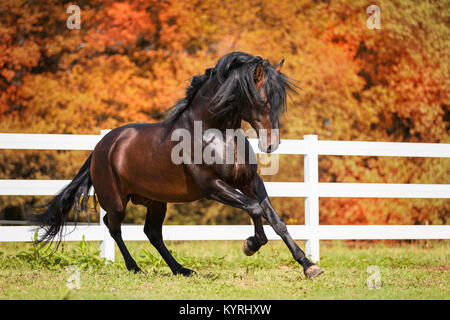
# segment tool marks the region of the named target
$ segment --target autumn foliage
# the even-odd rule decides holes
[[[300,92],[288,103],[288,117],[282,118],[281,138],[302,139],[304,134],[319,134],[319,139],[450,143],[449,61],[450,49],[448,21],[450,13],[444,1],[374,1],[381,9],[381,29],[368,30],[366,9],[373,1],[294,1],[290,0],[244,1],[201,0],[197,1],[152,0],[148,1],[67,1],[0,0],[0,132],[98,134],[101,129],[112,128],[131,122],[157,122],[164,119],[166,110],[182,97],[189,78],[214,65],[219,57],[235,49],[267,58],[274,63],[286,58],[283,72],[299,81]],[[450,162],[445,159],[322,156],[320,160],[320,182],[450,183]],[[359,199],[321,199],[321,224],[446,224],[450,216],[449,200]],[[0,150],[0,179],[71,179],[87,157],[86,152],[24,151]],[[172,205],[168,214],[169,223],[248,223],[247,214],[203,199],[190,205]],[[274,176],[263,176],[264,181],[301,181],[303,165],[302,157],[280,156],[280,173]],[[291,223],[303,223],[303,201],[299,199],[274,199],[274,207]],[[27,197],[0,197],[0,220],[15,208],[22,216],[25,203],[39,203],[43,199]],[[81,10],[81,28],[70,30],[66,27],[67,6],[77,4]],[[129,222],[142,222],[145,214],[133,206],[127,218]]]

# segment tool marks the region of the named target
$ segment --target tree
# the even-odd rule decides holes
[[[276,1],[206,1],[184,2],[169,0],[134,1],[78,1],[81,11],[81,30],[69,30],[66,26],[68,2],[50,1],[5,0],[0,15],[0,132],[67,133],[98,134],[100,129],[113,128],[131,122],[155,122],[164,119],[166,110],[182,97],[189,78],[213,66],[222,55],[233,50],[245,51],[267,58],[273,63],[287,59],[282,71],[298,81],[299,93],[292,96],[287,113],[282,119],[281,138],[301,139],[304,134],[319,134],[319,139],[344,140],[433,142],[450,143],[449,73],[448,12],[440,1],[434,1],[417,4],[407,1],[377,1],[381,14],[381,29],[367,29],[366,1],[310,2],[282,0]],[[333,157],[320,157],[320,182],[337,182],[449,183],[450,167],[445,159],[405,159],[374,157]],[[450,210],[449,200],[321,199],[321,223],[447,223]],[[15,151],[0,151],[0,177],[5,178],[48,178],[71,179],[86,158],[86,153],[69,152]],[[189,207],[172,205],[167,219],[172,223],[248,223],[248,217],[238,210],[202,199]],[[301,157],[281,156],[281,171],[276,176],[264,176],[264,181],[289,181],[303,178]],[[303,201],[291,199],[274,199],[275,208],[291,223],[303,223]],[[4,197],[0,201],[0,211],[31,202],[31,198]],[[128,221],[142,221],[144,213],[134,207]]]

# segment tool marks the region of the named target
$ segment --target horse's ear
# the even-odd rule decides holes
[[[281,72],[281,69],[285,60],[284,58],[279,64],[274,67],[275,70],[279,72]]]
[[[259,62],[256,67],[255,69],[254,76],[254,80],[257,87],[261,87],[263,83],[264,77],[264,71],[262,62]]]

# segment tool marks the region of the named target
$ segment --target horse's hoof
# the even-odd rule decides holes
[[[242,248],[242,252],[243,251],[245,255],[250,256],[254,255],[257,252],[252,250],[251,250],[248,245],[248,240],[244,240]]]
[[[188,277],[193,276],[198,274],[193,270],[186,268],[183,267],[180,271],[176,272],[175,275],[181,274],[182,275],[186,277]]]
[[[134,266],[132,267],[129,269],[128,269],[129,271],[134,273],[135,274],[139,274],[144,273],[138,266]]]
[[[315,265],[313,265],[304,271],[304,272],[308,279],[311,279],[318,276],[323,273],[324,273],[324,270],[321,269]]]

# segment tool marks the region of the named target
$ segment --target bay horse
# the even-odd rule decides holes
[[[100,140],[74,179],[47,204],[43,213],[33,215],[34,221],[45,231],[38,242],[51,240],[61,235],[69,213],[73,209],[75,216],[80,212],[87,212],[87,202],[90,188],[94,187],[98,202],[105,211],[104,222],[120,250],[129,271],[142,272],[128,251],[121,235],[121,224],[126,214],[126,206],[129,201],[148,207],[144,230],[150,242],[162,256],[174,274],[191,275],[195,272],[179,264],[165,246],[162,236],[162,228],[168,202],[190,202],[204,198],[214,200],[246,211],[254,223],[254,234],[243,242],[243,252],[248,256],[252,255],[268,242],[263,227],[263,218],[267,221],[288,247],[294,258],[303,268],[304,274],[310,279],[324,272],[307,258],[291,237],[284,222],[272,207],[263,182],[257,172],[257,164],[250,161],[253,151],[245,138],[245,160],[240,163],[211,163],[188,161],[176,164],[173,160],[172,151],[177,142],[168,137],[180,129],[193,132],[195,123],[201,122],[203,131],[213,129],[223,133],[228,129],[239,130],[244,119],[257,131],[260,150],[270,153],[277,149],[280,142],[279,127],[279,118],[285,108],[288,91],[295,91],[295,86],[287,76],[281,73],[283,62],[272,66],[267,59],[241,52],[232,52],[221,57],[214,68],[207,69],[203,75],[194,76],[184,98],[178,101],[165,121],[158,123],[135,123],[122,126],[111,131]],[[202,135],[191,142],[200,139],[202,148],[211,147]],[[224,144],[216,143],[212,148],[218,153],[223,153]],[[234,154],[241,153],[233,137],[232,147]],[[194,154],[187,153],[187,160],[193,160]],[[267,135],[258,134],[266,129]]]

